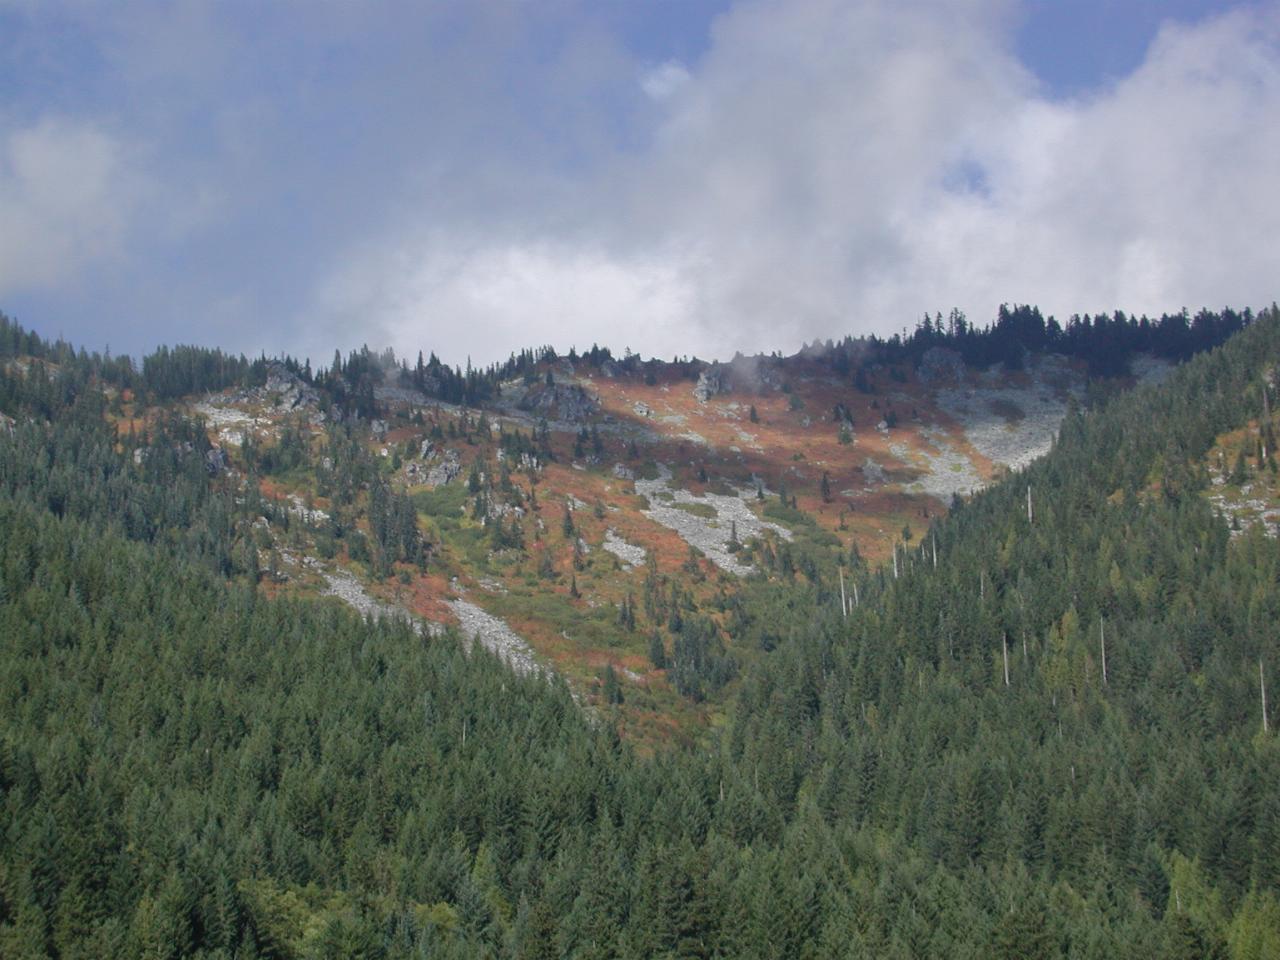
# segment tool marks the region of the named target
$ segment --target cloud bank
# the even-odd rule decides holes
[[[1266,305],[1276,298],[1274,239],[1280,232],[1280,123],[1280,4],[1262,4],[1191,25],[1165,24],[1132,74],[1068,100],[1052,96],[1014,51],[1022,7],[1002,0],[750,0],[714,19],[705,49],[689,62],[644,59],[569,0],[532,11],[523,5],[476,5],[483,13],[438,15],[406,31],[395,14],[364,18],[334,4],[281,60],[294,71],[222,88],[218,76],[264,71],[265,56],[207,5],[188,4],[188,17],[216,48],[178,68],[159,55],[136,57],[140,36],[182,37],[182,22],[119,38],[117,65],[151,108],[121,121],[137,140],[175,151],[191,124],[157,86],[179,71],[184,95],[216,118],[198,137],[208,153],[132,171],[127,143],[97,123],[29,115],[13,125],[0,113],[0,220],[21,222],[34,241],[0,240],[0,301],[37,286],[70,286],[107,258],[138,275],[157,264],[162,278],[127,302],[167,340],[187,324],[236,348],[286,349],[318,356],[363,342],[487,363],[525,345],[599,343],[661,356],[796,348],[802,340],[897,330],[953,305],[984,321],[1000,302],[1032,302],[1055,314],[1117,309],[1155,314],[1184,307]],[[146,247],[136,236],[155,211],[144,193],[218,198],[216,213],[170,225],[165,245]]]
[[[1155,314],[1187,306],[1264,305],[1276,297],[1273,239],[1280,227],[1280,184],[1273,172],[1280,147],[1280,41],[1274,7],[1161,30],[1141,68],[1112,87],[1069,102],[1052,102],[1012,54],[1010,12],[1001,4],[811,2],[745,4],[718,21],[706,60],[689,70],[666,65],[638,80],[663,106],[650,143],[639,155],[619,157],[556,213],[569,226],[448,238],[401,233],[356,262],[328,292],[327,309],[380,317],[397,345],[444,337],[482,355],[486,342],[626,343],[647,353],[725,356],[736,350],[769,350],[850,332],[892,332],[953,304],[984,320],[1000,302],[1033,302],[1058,315],[1118,308]],[[441,328],[459,318],[464,335]]]
[[[123,144],[91,124],[47,117],[35,125],[10,131],[0,141],[0,264],[0,291],[46,286],[64,281],[88,264],[110,258],[131,225],[144,188],[131,173]]]

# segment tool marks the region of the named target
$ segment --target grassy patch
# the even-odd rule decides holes
[[[765,504],[763,513],[766,518],[771,519],[792,528],[811,528],[816,527],[816,521],[808,514],[801,510],[786,506],[776,501],[771,501]]]
[[[469,496],[465,483],[453,483],[414,493],[415,508],[420,512],[432,517],[455,518],[461,516],[463,507]]]
[[[693,502],[678,502],[673,504],[674,507],[681,510],[698,517],[709,520],[717,518],[717,512],[714,507],[707,503]]]
[[[617,609],[611,604],[604,604],[593,609],[580,607],[561,594],[536,588],[487,598],[486,607],[493,613],[507,620],[527,619],[537,621],[547,631],[564,637],[579,651],[616,648],[629,641],[637,643],[637,638],[617,625]]]

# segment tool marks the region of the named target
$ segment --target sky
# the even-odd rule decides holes
[[[526,346],[604,346],[664,357],[796,350],[804,342],[911,328],[923,314],[959,309],[984,324],[1002,303],[1034,303],[1050,314],[1267,306],[1276,299],[1280,204],[1280,0],[438,0],[434,2],[308,0],[0,0],[0,310],[40,333],[136,356],[168,342],[323,360],[363,345],[486,365]]]

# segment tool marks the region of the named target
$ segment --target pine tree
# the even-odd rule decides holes
[[[665,669],[667,665],[667,660],[665,648],[662,638],[658,630],[656,628],[651,631],[649,640],[648,655],[651,662],[656,669]]]
[[[610,663],[605,670],[603,680],[603,695],[606,703],[613,705],[619,705],[625,702],[616,672]]]

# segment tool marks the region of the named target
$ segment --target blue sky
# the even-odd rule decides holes
[[[922,314],[958,306],[982,321],[1003,301],[1035,302],[1058,314],[1119,308],[1142,312],[1272,302],[1280,194],[1272,169],[1280,144],[1280,4],[1130,0],[564,0],[358,4],[329,0],[0,0],[0,309],[43,333],[137,354],[165,341],[325,358],[363,343],[486,363],[525,345],[601,343],[662,356],[796,348],[802,341],[902,329]]]

